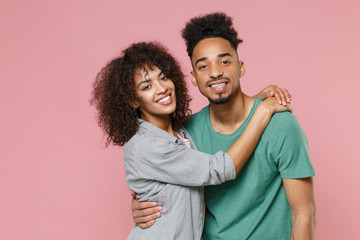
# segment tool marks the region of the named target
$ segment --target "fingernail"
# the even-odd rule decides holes
[[[157,208],[160,212],[162,210],[162,206],[158,206]]]
[[[286,103],[287,102],[283,101],[283,105],[286,105]]]

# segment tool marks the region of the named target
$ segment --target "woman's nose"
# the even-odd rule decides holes
[[[165,93],[167,90],[167,89],[166,85],[160,82],[157,82],[156,87],[156,93],[159,94]]]

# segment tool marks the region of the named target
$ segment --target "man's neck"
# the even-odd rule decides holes
[[[210,119],[213,129],[217,132],[221,134],[230,134],[236,131],[246,119],[250,112],[254,102],[254,98],[246,95],[242,93],[240,93],[231,98],[230,101],[224,104],[216,104],[210,103]]]

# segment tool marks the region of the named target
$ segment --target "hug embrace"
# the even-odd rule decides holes
[[[107,144],[123,146],[125,171],[129,189],[137,193],[132,205],[135,225],[127,239],[313,239],[315,224],[315,205],[313,185],[314,170],[310,161],[307,140],[295,116],[291,113],[290,94],[284,89],[271,85],[254,97],[247,95],[241,91],[240,80],[245,74],[245,64],[239,58],[237,51],[238,44],[242,42],[238,37],[231,18],[223,13],[213,13],[191,19],[182,31],[192,66],[191,81],[209,101],[209,105],[191,116],[189,106],[190,98],[181,68],[173,56],[159,42],[145,42],[135,43],[123,51],[121,55],[108,63],[99,73],[95,81],[91,102],[98,110],[98,123],[107,135]]]

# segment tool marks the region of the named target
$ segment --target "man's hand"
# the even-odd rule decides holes
[[[143,229],[149,228],[151,226],[155,223],[155,219],[159,218],[161,215],[160,211],[162,210],[162,207],[157,205],[157,202],[138,202],[136,199],[136,193],[132,191],[130,191],[132,198],[132,202],[131,206],[133,219],[136,225]]]
[[[270,97],[275,97],[278,101],[279,104],[285,105],[291,101],[291,96],[287,89],[281,88],[275,85],[269,85],[264,89],[254,96],[262,100],[263,100]]]

